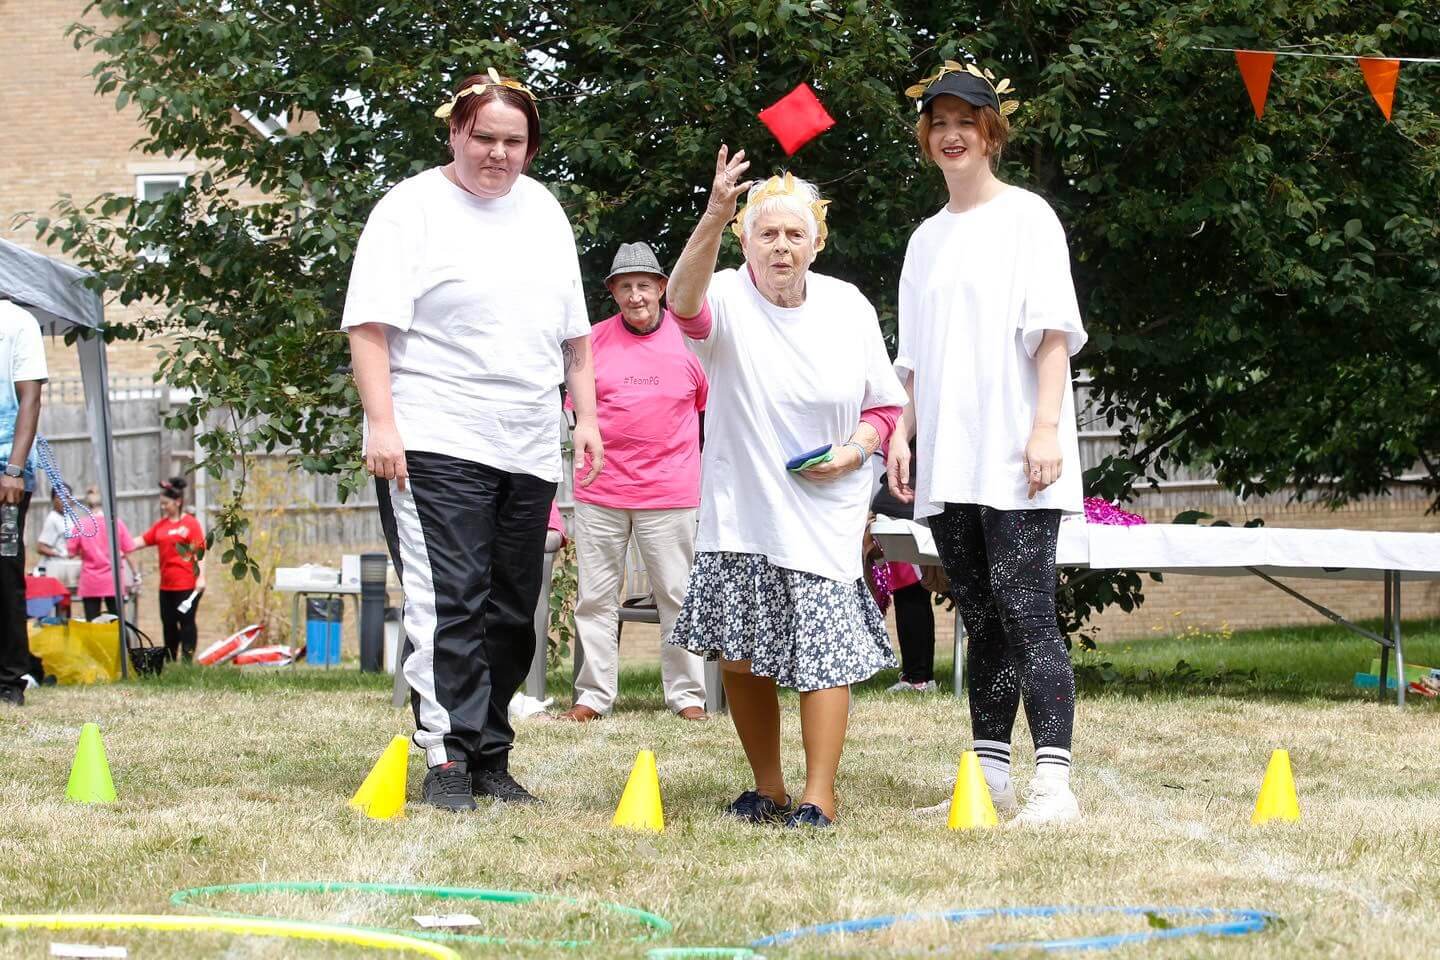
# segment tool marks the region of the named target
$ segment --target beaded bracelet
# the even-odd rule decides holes
[[[841,446],[850,446],[855,448],[860,454],[860,460],[856,470],[863,468],[870,455],[864,446],[858,442],[851,440],[843,441]]]

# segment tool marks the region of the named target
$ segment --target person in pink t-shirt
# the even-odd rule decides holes
[[[632,534],[646,570],[661,622],[662,640],[668,638],[685,596],[692,560],[700,486],[699,414],[705,407],[708,389],[706,376],[670,312],[660,307],[668,279],[648,243],[621,245],[606,284],[621,311],[591,328],[598,426],[606,454],[604,471],[588,486],[575,485],[574,533],[578,564],[578,592],[575,615],[583,662],[575,681],[574,704],[561,718],[584,723],[610,713],[618,687],[618,607]],[[704,719],[703,661],[690,651],[662,642],[661,665],[665,704],[684,719]]]
[[[81,566],[76,595],[81,599],[86,619],[93,620],[100,615],[102,604],[107,612],[118,615],[109,538],[101,509],[101,496],[98,488],[92,486],[87,491],[85,499],[91,515],[96,521],[96,533],[89,537],[82,536],[79,530],[73,531],[68,541],[69,554],[80,558]],[[116,528],[121,557],[137,549],[135,543],[123,521],[116,519]],[[126,592],[131,588],[132,578],[128,562],[122,559],[125,568],[122,572],[122,583]]]

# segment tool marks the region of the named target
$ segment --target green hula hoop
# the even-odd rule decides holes
[[[586,906],[575,898],[524,891],[490,890],[476,888],[334,881],[300,881],[296,882],[256,882],[227,884],[190,888],[177,891],[170,897],[171,904],[197,909],[212,915],[240,919],[271,919],[259,915],[215,909],[193,901],[222,894],[302,893],[311,894],[354,892],[377,894],[385,896],[422,896],[445,900],[478,901],[518,905],[546,901]],[[418,930],[338,924],[350,929],[401,935],[420,939],[496,945],[515,945],[577,948],[595,944],[592,940],[515,939],[432,930]],[[658,915],[637,908],[602,901],[599,906],[608,911],[635,920],[649,929],[629,942],[641,943],[667,935],[673,931],[673,925]]]

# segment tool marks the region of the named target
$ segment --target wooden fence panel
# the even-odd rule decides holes
[[[384,542],[372,484],[341,504],[336,479],[291,470],[287,454],[258,457],[251,478],[252,523],[273,533],[277,541],[306,554],[326,552],[332,547],[379,547]],[[187,474],[195,458],[193,432],[165,430],[164,419],[172,404],[184,403],[184,396],[142,378],[112,378],[111,404],[115,442],[114,460],[120,516],[134,533],[147,529],[157,516],[158,482],[165,477]],[[63,476],[78,493],[97,480],[81,381],[60,379],[47,384],[41,414],[41,433],[49,438]],[[1292,500],[1289,489],[1244,502],[1218,486],[1205,463],[1178,467],[1155,489],[1144,488],[1132,507],[1164,521],[1183,510],[1243,510],[1257,515],[1285,507]],[[1096,414],[1087,378],[1082,374],[1075,383],[1075,401],[1080,430],[1081,469],[1088,469],[1119,450],[1119,423],[1110,426]],[[557,499],[564,511],[573,506],[572,459],[567,448]],[[1419,513],[1429,498],[1414,487],[1398,486],[1385,499],[1394,504],[1413,504]],[[210,508],[202,510],[208,530],[219,493],[201,479],[192,477],[192,487],[199,483],[195,501]],[[46,504],[36,501],[27,526],[31,547],[43,520]],[[48,482],[41,481],[39,497],[48,491]]]
[[[193,459],[193,441],[189,432],[168,431],[163,424],[170,391],[144,378],[112,378],[111,393],[112,430],[114,439],[113,464],[119,518],[136,534],[148,528],[158,516],[158,483],[162,478],[184,473]],[[98,484],[92,438],[85,408],[83,384],[77,379],[49,381],[43,391],[39,430],[48,441],[58,467],[67,484],[82,498],[87,487]],[[48,508],[49,479],[41,478],[27,523],[27,539],[32,549]]]

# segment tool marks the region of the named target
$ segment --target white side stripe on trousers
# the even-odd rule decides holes
[[[414,498],[413,480],[402,490],[391,480],[389,491],[396,527],[403,570],[404,609],[402,621],[412,649],[403,666],[405,680],[420,700],[417,729],[412,740],[425,752],[427,766],[444,764],[448,758],[443,736],[451,730],[449,713],[437,700],[434,666],[434,640],[437,625],[435,587],[423,530]]]

